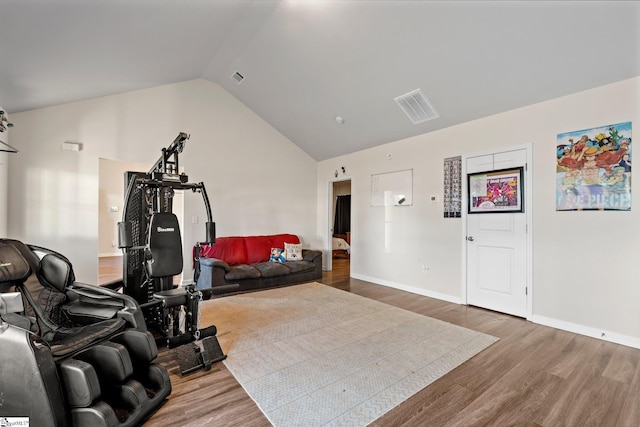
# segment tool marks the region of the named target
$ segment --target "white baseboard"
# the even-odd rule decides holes
[[[534,314],[530,320],[534,323],[582,335],[591,337],[634,348],[640,349],[640,338],[620,334],[613,332],[564,321]],[[351,277],[361,280],[373,283],[398,289],[420,295],[445,301],[457,304],[461,304],[461,299],[457,297],[410,286],[381,279],[352,273]]]
[[[450,295],[429,291],[424,289],[406,285],[381,279],[352,273],[351,277],[361,280],[390,287],[420,295],[445,301],[457,304],[461,304],[461,299],[457,297]]]
[[[110,253],[100,253],[98,254],[99,258],[102,257],[108,257],[121,256],[123,255],[122,252],[118,251],[120,252]]]
[[[635,337],[628,336],[609,331],[604,330],[564,321],[534,314],[531,321],[535,323],[591,337],[631,347],[640,349],[640,339]]]

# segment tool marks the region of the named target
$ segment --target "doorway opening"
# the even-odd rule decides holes
[[[327,263],[327,269],[340,268],[348,273],[350,270],[351,248],[351,180],[333,181],[330,186],[329,198],[330,200],[329,240],[331,243],[330,257]]]

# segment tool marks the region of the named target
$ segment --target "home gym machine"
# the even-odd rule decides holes
[[[182,287],[173,284],[174,277],[182,273],[183,267],[182,243],[179,220],[173,212],[173,198],[177,189],[201,194],[205,205],[207,218],[205,225],[206,238],[204,243],[215,243],[215,224],[212,220],[211,210],[204,183],[188,183],[188,175],[179,172],[178,156],[183,150],[189,135],[181,132],[168,147],[162,149],[162,155],[148,172],[125,172],[125,198],[122,221],[118,223],[119,248],[123,249],[123,292],[132,297],[139,303],[148,327],[157,333],[159,342],[164,340],[169,348],[176,348],[182,373],[185,374],[202,367],[209,369],[211,364],[226,358],[217,342],[215,325],[199,330],[200,304],[203,298],[202,292],[192,284]]]

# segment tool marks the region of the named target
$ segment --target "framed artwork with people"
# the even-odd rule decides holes
[[[631,210],[631,140],[632,122],[626,122],[558,134],[556,150],[556,211],[593,210],[618,210],[627,211]]]

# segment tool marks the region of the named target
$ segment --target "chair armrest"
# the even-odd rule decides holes
[[[96,304],[76,301],[76,302],[63,305],[62,308],[67,317],[75,323],[83,325],[89,325],[101,321],[116,318],[121,308],[114,306]]]
[[[93,289],[89,288],[72,287],[67,289],[68,291],[73,292],[78,298],[69,297],[75,302],[77,300],[79,301],[97,305],[121,308],[125,307],[125,302],[120,298],[115,297],[111,295],[107,295],[97,292]]]
[[[75,282],[66,288],[67,291],[71,291],[75,293],[96,298],[103,299],[111,298],[123,301],[123,303],[127,306],[131,304],[135,305],[138,303],[131,297],[108,288],[80,282]]]
[[[119,291],[118,290],[123,288],[124,286],[124,281],[121,279],[116,279],[116,280],[100,284],[99,286],[105,288],[115,291]]]
[[[127,322],[129,326],[143,331],[147,330],[143,314],[136,300],[129,296],[104,287],[77,282],[67,287],[66,292],[69,299],[68,307],[75,304],[87,306],[80,311],[86,311],[86,307],[96,306],[96,311],[100,311],[104,315],[109,312],[106,308],[113,310],[115,308],[115,317],[122,318]]]
[[[322,251],[317,250],[313,250],[303,249],[303,260],[305,261],[314,262],[319,258],[321,263]]]
[[[197,278],[196,286],[198,290],[205,290],[227,285],[225,279],[225,275],[229,272],[231,268],[227,262],[214,258],[200,258],[200,270],[199,275]],[[205,299],[211,298],[209,294]]]
[[[225,273],[230,271],[230,265],[226,262],[222,260],[215,258],[202,258],[200,259],[201,265],[201,269],[203,264],[206,264],[211,266],[214,268],[221,268],[225,270]]]

